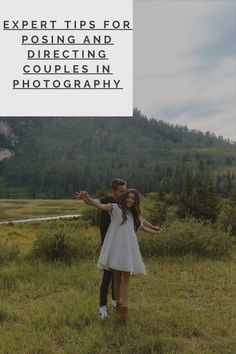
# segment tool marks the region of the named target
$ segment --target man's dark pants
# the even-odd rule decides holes
[[[112,299],[115,300],[114,286],[113,283],[113,273],[112,271],[104,270],[100,289],[100,307],[108,305],[107,304],[107,301],[109,286],[111,282],[112,290]]]

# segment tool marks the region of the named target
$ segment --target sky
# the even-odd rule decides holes
[[[134,106],[149,118],[166,121],[172,124],[184,125],[191,129],[200,130],[204,132],[208,131],[236,142],[236,0],[134,0]]]

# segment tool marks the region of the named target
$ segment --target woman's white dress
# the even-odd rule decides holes
[[[110,214],[111,218],[111,222],[104,240],[101,250],[100,255],[97,266],[101,269],[125,271],[135,275],[145,275],[146,273],[144,264],[142,260],[140,252],[136,234],[134,228],[134,222],[132,214],[128,211],[127,220],[125,223],[121,225],[123,220],[122,215],[122,210],[117,204],[113,204],[113,209]]]

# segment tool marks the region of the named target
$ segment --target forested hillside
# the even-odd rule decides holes
[[[14,153],[13,157],[0,161],[0,197],[71,197],[78,188],[85,188],[93,192],[101,188],[109,188],[109,182],[114,177],[119,176],[125,179],[142,193],[153,192],[179,193],[182,191],[184,178],[189,171],[196,176],[209,175],[212,180],[216,193],[227,198],[232,191],[236,180],[236,145],[222,138],[218,138],[213,134],[190,130],[186,127],[170,125],[161,121],[149,120],[136,109],[133,118],[9,118],[1,119],[1,126],[5,128],[0,130],[0,150],[7,149]]]

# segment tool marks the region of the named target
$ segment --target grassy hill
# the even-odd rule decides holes
[[[218,138],[213,134],[190,130],[186,127],[174,126],[161,121],[149,120],[135,109],[133,118],[8,118],[1,120],[10,128],[8,136],[0,133],[0,149],[7,148],[15,155],[0,162],[0,196],[5,197],[61,197],[70,196],[79,188],[85,188],[93,192],[103,187],[109,188],[110,181],[113,177],[120,176],[128,180],[130,185],[134,186],[144,193],[152,191],[159,191],[161,187],[166,192],[180,193],[184,176],[188,169],[192,169],[195,173],[208,173],[215,177],[215,184],[218,177],[218,192],[224,196],[228,196],[235,182],[236,166],[236,145],[222,138]]]

